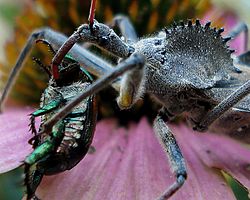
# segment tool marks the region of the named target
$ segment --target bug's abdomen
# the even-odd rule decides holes
[[[244,112],[235,110],[231,110],[227,112],[221,117],[214,122],[210,128],[210,130],[217,133],[218,134],[224,134],[245,143],[250,143],[250,112]]]

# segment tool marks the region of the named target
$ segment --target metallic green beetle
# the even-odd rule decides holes
[[[86,71],[70,56],[66,56],[59,67],[60,78],[55,80],[48,69],[44,65],[43,67],[49,75],[51,77],[48,86],[45,90],[41,98],[40,108],[32,113],[30,127],[34,135],[34,137],[28,142],[32,143],[34,150],[31,154],[27,156],[24,162],[25,168],[25,184],[27,188],[27,200],[32,198],[36,199],[35,192],[42,179],[43,175],[53,175],[73,168],[87,153],[93,138],[96,121],[96,100],[94,95],[90,96],[83,101],[76,107],[64,118],[59,121],[53,128],[51,133],[43,134],[37,134],[35,126],[35,118],[41,116],[41,125],[53,116],[62,107],[77,96],[78,94],[83,92],[91,83],[92,79]],[[42,64],[36,59],[37,63]]]

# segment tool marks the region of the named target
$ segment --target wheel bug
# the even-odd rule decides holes
[[[35,32],[31,35],[14,68],[1,99],[1,106],[17,72],[20,68],[32,45],[38,39],[46,39],[56,48],[60,47],[52,61],[53,76],[55,80],[61,78],[58,68],[68,52],[77,60],[85,66],[87,70],[101,78],[88,87],[85,91],[44,123],[38,135],[51,133],[57,122],[71,112],[73,108],[90,95],[95,94],[110,83],[119,91],[118,104],[123,110],[129,108],[144,94],[149,92],[163,107],[154,121],[154,129],[167,152],[177,180],[163,194],[159,199],[167,199],[172,195],[183,185],[187,175],[184,159],[173,134],[166,124],[171,119],[185,112],[189,122],[197,131],[204,131],[209,127],[214,130],[249,142],[248,130],[249,118],[248,94],[250,82],[248,81],[249,73],[248,67],[249,63],[249,51],[232,60],[231,55],[232,51],[225,45],[231,38],[221,36],[223,29],[216,29],[210,28],[210,22],[203,26],[197,19],[194,24],[190,19],[186,23],[174,24],[172,28],[168,28],[156,35],[139,40],[132,26],[126,17],[116,17],[114,21],[121,31],[125,39],[125,42],[109,27],[94,20],[95,0],[92,0],[89,23],[82,25],[67,39],[60,34],[48,29],[42,29]],[[101,59],[75,44],[79,40],[92,43],[108,51],[121,59],[118,65],[114,68]],[[227,35],[234,39],[240,32],[244,31],[247,36],[247,28],[244,24],[240,24]],[[247,37],[244,43],[247,44]],[[122,75],[121,80],[118,78]]]

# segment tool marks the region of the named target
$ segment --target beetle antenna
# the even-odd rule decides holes
[[[41,60],[35,57],[33,57],[32,60],[37,64],[47,73],[50,78],[52,75],[48,68],[48,67],[45,66],[41,61]]]
[[[91,0],[91,5],[88,19],[90,28],[92,30],[94,22],[95,12],[96,4],[96,0]]]
[[[39,39],[35,41],[37,42],[35,43],[42,43],[48,46],[48,47],[51,53],[52,52],[54,56],[56,53],[56,52],[53,48],[52,46],[47,40],[43,39]]]

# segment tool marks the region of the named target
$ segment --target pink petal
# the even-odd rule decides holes
[[[97,151],[93,154],[88,154],[84,160],[71,170],[57,175],[45,177],[37,192],[38,196],[44,199],[154,199],[160,195],[174,180],[174,175],[172,174],[164,152],[155,137],[152,128],[144,118],[139,124],[131,124],[128,129],[121,128],[112,120],[104,120],[98,123],[93,144]],[[194,133],[185,126],[171,126],[173,129],[185,157],[188,170],[188,178],[186,182],[179,192],[171,199],[234,199],[231,189],[226,184],[222,176],[216,168],[223,169],[231,174],[243,184],[249,188],[249,172],[248,168],[250,159],[249,150],[243,146],[232,140],[224,137],[212,134]],[[12,109],[0,115],[0,133],[1,141],[0,145],[1,151],[0,164],[2,173],[19,166],[27,154],[31,152],[31,147],[27,142],[30,137],[28,133],[29,116],[31,109]]]
[[[41,185],[38,189],[37,196],[43,199],[124,199],[156,199],[174,180],[174,176],[171,172],[164,152],[155,137],[152,128],[144,118],[138,125],[133,124],[127,129],[117,127],[113,120],[104,120],[98,123],[93,144],[96,149],[96,153],[88,155],[73,169],[64,173],[44,178]],[[178,193],[174,195],[172,199],[235,199],[230,188],[226,184],[222,176],[217,170],[207,167],[197,155],[197,152],[191,146],[190,139],[186,137],[182,138],[182,131],[186,130],[184,136],[189,133],[188,129],[175,127],[176,132],[188,166],[188,179],[184,185]]]
[[[32,113],[32,109],[28,108],[12,108],[7,110],[0,114],[0,174],[15,168],[21,165],[24,159],[32,150],[31,145],[28,145],[27,141],[31,136],[28,125],[29,123],[29,119],[28,114]]]
[[[194,133],[184,126],[180,127],[182,134],[178,136],[178,139],[187,140],[190,142],[190,146],[196,153],[198,157],[202,159],[202,160],[207,166],[222,169],[230,174],[248,188],[250,188],[250,149],[237,141],[230,138],[224,137],[219,135],[204,133]]]

